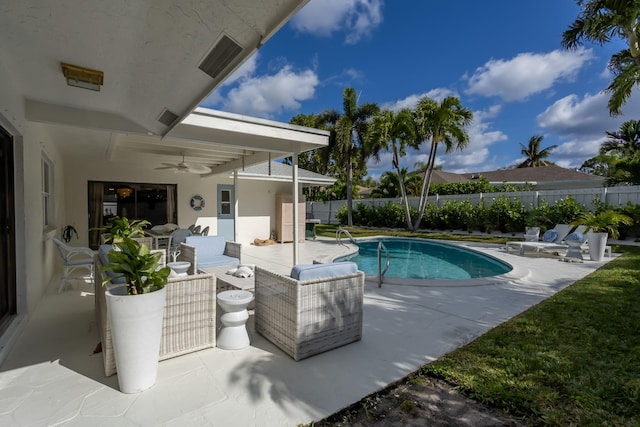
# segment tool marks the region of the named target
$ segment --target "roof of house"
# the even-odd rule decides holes
[[[275,161],[265,162],[246,167],[242,170],[238,169],[238,177],[241,179],[253,179],[292,182],[292,166]],[[332,185],[336,179],[307,170],[298,167],[298,181],[300,184],[313,185]]]
[[[466,175],[460,174],[438,170],[433,170],[431,180],[431,184],[442,184],[453,183],[466,182],[470,180]]]
[[[564,168],[554,165],[548,165],[550,166],[520,168],[491,171],[466,173],[462,175],[469,179],[474,179],[485,178],[490,182],[527,182],[531,183],[538,182],[561,181],[582,181],[586,180],[601,181],[602,177]]]

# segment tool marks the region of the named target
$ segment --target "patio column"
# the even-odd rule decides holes
[[[293,211],[293,265],[298,264],[299,254],[299,244],[298,240],[299,230],[299,212],[298,205],[299,201],[298,192],[298,153],[293,152],[291,158],[292,156],[292,189]]]
[[[234,228],[233,232],[234,238],[234,242],[238,242],[237,230],[237,226],[239,217],[238,204],[239,197],[238,190],[239,190],[238,183],[238,169],[234,169],[233,178],[233,186],[234,192],[233,190],[234,198],[233,202],[234,204]]]

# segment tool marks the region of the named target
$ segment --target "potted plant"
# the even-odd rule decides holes
[[[145,235],[144,234],[144,228],[152,223],[146,220],[132,220],[130,221],[125,217],[116,216],[109,219],[107,225],[104,227],[98,229],[103,232],[102,236],[104,237],[106,243],[112,243],[114,244],[120,242],[125,238],[131,238]]]
[[[122,285],[111,285],[105,293],[112,337],[120,390],[124,393],[137,393],[150,387],[156,382],[166,293],[165,287],[170,273],[169,267],[160,268],[161,253],[150,251],[148,247],[127,237],[114,244],[115,249],[108,253],[109,263],[102,268],[101,272],[108,270],[121,275],[126,283]],[[103,285],[107,285],[113,277],[109,276],[103,281]]]
[[[613,239],[617,239],[619,235],[619,227],[623,225],[631,225],[633,221],[631,218],[613,210],[607,210],[599,213],[588,212],[581,214],[577,221],[574,222],[573,225],[583,225],[587,227],[587,237],[589,249],[590,259],[597,262],[603,259],[607,241],[609,234]]]

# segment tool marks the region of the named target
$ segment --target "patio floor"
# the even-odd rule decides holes
[[[514,264],[518,273],[508,280],[486,279],[476,286],[422,286],[365,284],[363,340],[298,362],[296,362],[253,331],[253,315],[249,320],[251,347],[235,351],[209,349],[161,362],[157,382],[150,390],[134,395],[121,394],[118,389],[117,376],[105,377],[102,368],[102,355],[92,353],[99,340],[95,318],[92,286],[81,282],[57,295],[55,279],[0,369],[0,425],[26,426],[292,426],[321,419],[400,379],[424,364],[474,339],[488,330],[527,309],[593,271],[604,262],[565,263],[549,257],[531,257],[505,253],[498,245],[465,244]],[[243,246],[243,263],[257,264],[281,272],[289,272],[293,252],[291,243],[271,246]],[[337,246],[333,240],[318,239],[300,244],[300,263],[347,252],[346,248]]]

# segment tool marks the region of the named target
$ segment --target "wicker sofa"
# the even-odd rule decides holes
[[[222,236],[189,236],[180,246],[180,251],[177,260],[190,262],[189,274],[193,274],[204,268],[225,265],[235,265],[240,264],[241,254],[241,244],[236,242],[228,241]]]
[[[295,266],[289,277],[255,266],[255,330],[297,361],[362,339],[364,274],[354,263],[335,263],[333,264],[312,264]]]
[[[170,277],[166,286],[166,302],[159,359],[163,360],[200,350],[215,347],[216,329],[216,277],[211,274],[198,274],[181,277]],[[110,326],[109,315],[107,309],[105,292],[107,287],[118,285],[114,284],[101,285],[104,278],[108,277],[105,272],[99,272],[106,261],[105,255],[111,245],[105,245],[100,247],[96,256],[95,307],[101,342],[105,373],[106,377],[116,373],[116,367]],[[163,255],[162,264],[166,261]]]

